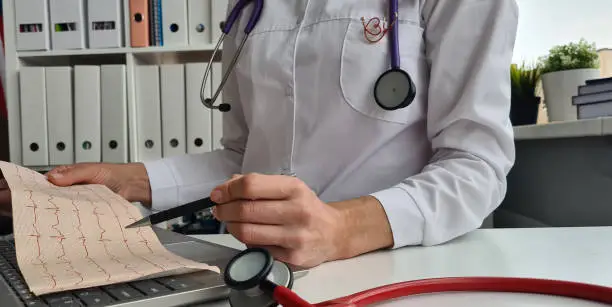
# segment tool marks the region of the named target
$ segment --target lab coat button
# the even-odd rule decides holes
[[[293,88],[290,86],[286,88],[286,96],[290,97],[293,96]]]

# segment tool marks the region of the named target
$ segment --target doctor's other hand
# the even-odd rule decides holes
[[[11,198],[11,194],[7,183],[5,179],[4,178],[0,178],[0,216],[12,216]]]
[[[108,163],[78,163],[73,165],[61,166],[53,169],[46,174],[49,181],[58,186],[69,186],[79,184],[101,184],[107,186],[109,189],[131,202],[140,202],[146,205],[151,204],[151,193],[148,175],[145,166],[141,163],[116,164]]]
[[[211,191],[211,199],[219,204],[213,210],[213,214],[219,221],[226,222],[228,232],[249,247],[257,246],[268,249],[275,259],[291,264],[306,267],[314,267],[324,262],[338,259],[342,228],[342,215],[337,209],[322,202],[306,184],[294,177],[274,175],[249,174],[236,176]]]

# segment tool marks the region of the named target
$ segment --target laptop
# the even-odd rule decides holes
[[[23,306],[36,307],[47,306],[51,307],[62,306],[118,306],[125,307],[148,306],[181,306],[198,305],[203,303],[224,300],[229,296],[229,288],[225,286],[222,275],[209,271],[203,271],[181,275],[115,284],[99,287],[61,292],[44,295],[38,297],[31,293],[18,268],[13,239],[0,239],[0,302],[3,307]],[[158,228],[152,227],[163,245],[170,251],[185,258],[217,266],[223,271],[230,259],[240,251],[238,250]],[[292,267],[296,279],[305,275],[307,270],[300,268]]]

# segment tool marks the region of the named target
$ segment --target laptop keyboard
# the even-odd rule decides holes
[[[100,287],[62,292],[45,295],[38,297],[31,293],[18,268],[14,241],[10,240],[0,240],[0,272],[2,276],[12,288],[26,306],[34,307],[45,306],[55,307],[64,306],[105,306],[125,302],[131,300],[170,294],[185,290],[194,289],[203,286],[189,279],[176,276],[152,279],[133,282],[116,284]]]

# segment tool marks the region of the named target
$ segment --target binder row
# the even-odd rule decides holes
[[[47,50],[52,49],[56,50],[96,48],[114,48],[123,47],[123,33],[122,0],[15,0],[16,38],[16,47],[18,51],[39,50]]]
[[[126,163],[130,161],[128,133],[129,129],[126,66],[122,64],[90,65],[39,67],[22,67],[19,73],[20,91],[23,166],[53,166],[84,162]],[[135,66],[135,151],[132,161],[146,161],[177,155],[202,153],[221,148],[222,122],[221,112],[208,110],[200,101],[200,92],[202,75],[207,63],[189,63]],[[212,89],[219,85],[222,77],[221,63],[215,62],[206,89],[212,96]]]
[[[19,73],[23,162],[25,166],[61,165],[82,162],[103,162],[121,163],[128,162],[128,140],[126,66],[121,64],[100,66],[86,65],[70,67],[63,66],[49,67],[22,67]]]
[[[206,45],[218,40],[221,34],[221,21],[225,19],[227,10],[228,0],[129,0],[131,47],[170,46]]]
[[[186,154],[195,154],[212,151],[221,148],[220,142],[222,133],[222,117],[219,111],[212,112],[202,104],[200,93],[202,78],[207,63],[189,63],[185,64],[170,64],[137,66],[135,70],[136,89],[137,155],[139,161],[155,160],[164,157]],[[220,62],[214,62],[209,82],[205,86],[205,92],[212,94],[212,88],[216,88],[220,83],[222,76]]]
[[[220,23],[225,19],[228,0],[15,0],[16,46],[18,51],[48,50],[120,48],[127,44],[133,47],[206,45],[217,41],[221,34]],[[125,29],[124,7],[128,10],[129,18],[129,26]],[[130,42],[124,41],[129,30]]]

